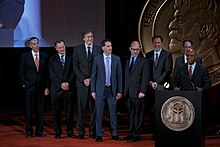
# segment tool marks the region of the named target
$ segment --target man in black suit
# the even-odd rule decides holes
[[[163,39],[162,36],[158,35],[156,35],[152,37],[152,40],[153,50],[149,52],[145,55],[148,60],[149,58],[150,65],[150,69],[151,73],[149,85],[149,100],[146,104],[150,105],[151,108],[152,106],[152,116],[151,121],[152,119],[153,130],[154,128],[154,107],[155,95],[155,91],[158,87],[158,85],[164,85],[165,82],[169,82],[171,78],[172,69],[173,65],[172,54],[166,50],[162,48]]]
[[[175,62],[174,71],[173,77],[175,77],[177,70],[178,66],[182,64],[187,63],[186,55],[187,51],[191,50],[192,48],[193,50],[193,42],[190,40],[184,40],[183,43],[183,52],[184,54],[176,58]],[[196,62],[202,64],[202,60],[201,58],[197,56],[195,60]]]
[[[41,137],[45,135],[43,132],[44,130],[43,126],[44,102],[44,96],[48,95],[49,94],[48,85],[49,81],[48,70],[48,55],[45,53],[39,50],[39,41],[37,37],[31,37],[29,40],[29,45],[32,50],[25,53],[21,56],[20,66],[19,71],[19,76],[24,89],[25,94],[26,118],[26,134],[28,138],[32,138],[34,132],[33,127],[34,122],[33,121],[33,113],[35,113],[35,122],[36,126],[35,131],[35,136]]]
[[[175,90],[194,91],[203,91],[205,92],[210,89],[211,85],[211,81],[207,70],[203,65],[195,61],[197,57],[196,55],[196,51],[191,49],[192,50],[187,51],[187,63],[178,66],[176,76],[175,74],[173,85],[174,83],[174,88]]]
[[[65,43],[63,39],[59,40],[58,40],[54,43],[57,54],[53,55],[49,60],[49,74],[51,81],[50,90],[52,106],[53,110],[54,124],[55,138],[57,139],[61,139],[62,130],[61,125],[61,118],[62,118],[61,114],[62,114],[61,108],[62,100],[64,103],[64,107],[66,115],[66,119],[67,127],[66,129],[67,137],[74,138],[73,127],[73,106],[72,104],[73,100],[74,84],[74,77],[75,79],[72,63],[72,56],[66,53]]]
[[[125,78],[124,83],[125,81],[124,88],[124,94],[126,98],[127,102],[129,121],[129,132],[128,136],[123,139],[130,140],[131,142],[138,141],[143,130],[144,113],[145,107],[145,98],[149,81],[150,75],[150,68],[148,60],[141,55],[140,54],[140,50],[141,50],[139,42],[135,41],[131,42],[131,47],[129,47],[131,54],[130,58],[126,60],[125,71]]]
[[[101,46],[104,53],[94,58],[93,67],[92,65],[91,82],[91,94],[94,100],[95,100],[96,110],[96,141],[98,142],[102,142],[102,137],[104,133],[104,131],[102,128],[103,117],[105,102],[109,103],[108,104],[109,111],[110,115],[110,128],[112,139],[118,141],[122,139],[118,136],[117,127],[117,116],[116,114],[117,100],[121,98],[122,96],[122,71],[120,57],[117,56],[112,54],[112,44],[110,40],[106,39],[101,42]]]
[[[74,46],[73,55],[73,67],[76,77],[77,98],[77,107],[78,113],[77,124],[77,128],[79,135],[79,139],[83,139],[86,133],[84,124],[85,116],[86,109],[89,103],[90,117],[90,124],[89,133],[91,138],[95,138],[96,131],[95,126],[95,114],[96,116],[95,107],[95,102],[93,98],[91,96],[89,91],[90,87],[90,76],[93,59],[96,56],[102,53],[102,51],[101,47],[93,43],[94,39],[94,34],[92,31],[88,30],[83,33],[83,39],[84,43],[75,47]]]

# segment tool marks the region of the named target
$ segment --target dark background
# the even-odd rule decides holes
[[[123,59],[129,52],[128,48],[132,40],[138,40],[138,24],[140,15],[144,5],[147,0],[106,0],[105,3],[105,34],[106,38],[111,39],[113,44],[113,53],[121,57],[123,64]],[[19,82],[18,75],[18,70],[20,59],[21,54],[29,50],[29,48],[0,48],[1,53],[0,56],[0,87],[1,97],[0,108],[24,108],[24,99],[21,86]],[[219,99],[220,91],[219,85],[211,88],[210,96],[205,98],[205,104],[207,112],[209,113],[210,121],[219,121],[220,117],[220,104]],[[50,56],[55,53],[55,49],[52,47],[44,47],[40,49],[47,52]],[[72,51],[72,47],[67,47],[67,49],[70,53]],[[47,101],[50,103],[50,99],[48,97]]]

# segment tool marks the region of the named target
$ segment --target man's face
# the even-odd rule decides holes
[[[153,48],[157,51],[159,51],[162,45],[162,42],[160,38],[154,38],[153,43],[152,41]]]
[[[136,56],[137,57],[138,56],[140,52],[140,48],[139,43],[133,43],[129,49],[131,53],[132,56]]]
[[[191,51],[193,50],[189,51],[188,51],[186,55],[187,59],[187,63],[190,64],[190,65],[194,63],[196,58],[196,54],[195,51]]]
[[[192,46],[190,42],[188,41],[187,40],[184,44],[183,49],[184,54],[186,55],[189,50],[192,50]]]
[[[37,39],[33,39],[29,42],[29,46],[34,52],[38,52],[39,50],[39,43]]]
[[[105,55],[108,56],[111,54],[112,50],[112,43],[110,42],[105,42],[105,46],[102,47],[102,51],[103,50]]]
[[[86,34],[85,34],[83,39],[84,41],[87,45],[91,45],[93,43],[94,37],[93,39],[93,34],[94,33],[90,32]]]
[[[65,54],[65,50],[66,51],[64,42],[59,42],[61,43],[57,43],[55,47],[55,48],[59,54]]]

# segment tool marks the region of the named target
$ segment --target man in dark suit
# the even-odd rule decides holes
[[[194,91],[203,91],[205,92],[210,89],[211,85],[211,81],[207,70],[203,65],[195,61],[197,57],[196,56],[196,51],[191,49],[192,50],[187,51],[187,63],[178,66],[176,76],[175,74],[173,85],[174,83],[174,88],[175,90]]]
[[[61,139],[62,130],[61,125],[61,118],[62,118],[61,114],[62,114],[61,108],[62,100],[64,103],[64,107],[66,114],[66,119],[67,127],[66,129],[67,137],[74,138],[73,127],[73,106],[72,104],[73,100],[74,84],[74,77],[75,79],[72,63],[72,56],[66,53],[65,43],[63,39],[59,40],[58,40],[54,43],[57,54],[53,55],[49,60],[49,74],[51,81],[50,90],[52,106],[53,110],[54,124],[55,138],[57,139]]]
[[[43,132],[44,130],[43,125],[44,103],[44,96],[45,96],[49,94],[48,85],[49,80],[48,71],[48,55],[45,53],[39,50],[39,41],[37,37],[31,37],[29,40],[29,45],[32,50],[28,52],[23,54],[21,57],[19,72],[19,76],[24,89],[25,94],[26,118],[26,134],[29,139],[33,136],[33,123],[34,125],[33,118],[33,113],[35,113],[35,122],[36,126],[35,131],[35,136],[41,137],[45,135]]]
[[[154,49],[145,55],[148,60],[149,58],[151,69],[151,77],[150,82],[149,84],[152,89],[157,89],[158,84],[159,85],[163,85],[164,83],[169,81],[171,77],[171,74],[173,65],[172,54],[164,49],[162,47],[163,40],[162,36],[158,35],[156,35],[152,37],[152,44]]]
[[[86,133],[84,124],[85,116],[86,109],[89,103],[90,117],[90,126],[89,130],[90,136],[91,138],[95,138],[96,131],[95,126],[95,114],[96,116],[95,107],[95,102],[93,98],[92,99],[89,91],[90,87],[90,77],[93,58],[98,55],[102,53],[102,50],[100,46],[94,44],[93,42],[94,38],[94,34],[92,31],[88,30],[83,33],[83,39],[84,43],[78,46],[74,47],[73,54],[73,67],[76,77],[77,98],[77,107],[78,113],[77,124],[77,128],[79,135],[79,139],[83,139]]]
[[[129,132],[128,136],[123,139],[130,140],[131,142],[138,141],[143,130],[144,113],[145,107],[145,98],[149,81],[150,75],[150,68],[148,60],[141,55],[139,54],[141,49],[139,43],[140,42],[134,41],[131,43],[131,47],[129,47],[131,54],[130,58],[126,60],[125,71],[125,78],[124,83],[125,81],[124,88],[124,94],[127,100],[128,113],[129,119]]]
[[[148,107],[152,107],[152,112],[151,117],[153,130],[154,128],[154,107],[155,95],[155,91],[158,87],[158,85],[164,85],[165,82],[169,82],[171,78],[172,69],[173,65],[172,54],[166,50],[162,48],[163,39],[162,36],[158,35],[156,35],[152,37],[152,40],[153,50],[149,52],[145,55],[148,60],[149,58],[151,75],[150,77],[149,88],[148,98],[149,97],[148,103],[145,104],[147,105],[151,105]]]
[[[190,40],[184,40],[183,43],[183,52],[184,54],[176,58],[175,62],[174,71],[173,77],[175,77],[177,70],[178,66],[183,64],[186,63],[187,63],[186,55],[187,51],[191,50],[192,48],[193,50],[193,42]],[[197,56],[195,60],[196,62],[202,64],[202,60],[201,58]]]
[[[105,103],[107,101],[110,114],[110,129],[112,137],[112,139],[118,141],[122,139],[118,136],[117,127],[117,116],[116,114],[117,100],[121,98],[122,96],[122,71],[120,57],[117,56],[112,54],[112,44],[110,40],[106,39],[101,42],[101,46],[104,53],[94,58],[93,67],[92,65],[91,82],[91,93],[93,98],[94,98],[96,106],[96,141],[101,143],[104,132],[102,128],[103,116]]]

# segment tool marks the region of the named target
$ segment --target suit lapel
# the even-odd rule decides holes
[[[101,63],[100,63],[102,68],[105,74],[105,66],[104,59],[103,55],[100,55],[100,59]]]

